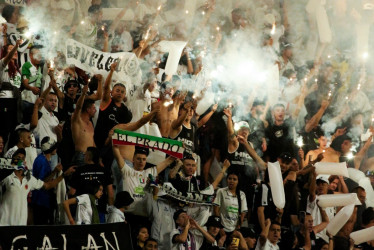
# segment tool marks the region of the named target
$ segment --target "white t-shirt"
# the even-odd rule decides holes
[[[218,189],[215,199],[213,203],[215,205],[220,206],[220,215],[222,223],[224,227],[224,231],[231,232],[235,230],[238,221],[241,213],[248,211],[245,193],[240,190],[241,210],[239,214],[238,198],[231,193],[227,187]]]
[[[55,132],[54,133],[54,129],[59,123],[59,122],[58,118],[54,115],[53,111],[52,113],[48,112],[44,106],[43,106],[39,112],[41,112],[42,116],[41,117],[38,121],[37,127],[34,129],[34,133],[39,136],[39,145],[41,144],[40,143],[44,137],[48,136],[57,143],[57,136]]]
[[[8,74],[9,69],[7,65],[5,68],[2,68],[2,63],[0,63],[1,66],[0,71],[2,72],[0,76],[1,83],[2,82],[7,82],[11,83],[14,87],[20,88],[21,86],[21,75],[19,71],[16,71],[16,75],[12,78],[9,77],[9,72]]]
[[[125,163],[124,167],[121,169],[123,180],[123,190],[129,192],[134,200],[134,201],[126,212],[129,212],[138,215],[145,216],[147,215],[145,203],[145,196],[144,187],[146,186],[146,182],[149,175],[150,174],[155,177],[157,174],[157,167],[153,167],[142,171],[137,171],[132,168]]]
[[[107,223],[111,223],[124,222],[125,220],[125,216],[123,212],[114,206],[110,206],[109,205],[108,210],[109,215],[108,213]]]
[[[313,202],[311,202],[309,201],[309,197],[308,195],[307,202],[307,207],[306,212],[310,213],[312,215],[313,219],[313,226],[320,225],[318,224],[322,223],[322,217],[316,201],[318,200],[318,195],[316,195],[316,197]],[[326,213],[330,221],[333,219],[335,212],[335,208],[333,207],[327,207],[325,210]],[[316,238],[323,238],[323,239],[328,241],[328,237],[326,233],[326,229],[323,230],[317,234],[316,233]]]
[[[33,165],[34,161],[37,156],[37,152],[35,147],[31,146],[26,148],[25,147],[26,155],[25,160],[28,170],[32,170]],[[18,146],[16,144],[15,146],[9,149],[4,156],[6,158],[12,158],[12,157],[16,150],[18,150]],[[35,143],[35,140],[32,134],[32,137]]]
[[[257,242],[255,250],[279,250],[279,246],[277,245],[273,245],[267,238],[265,245],[263,246],[260,245],[260,241],[258,239]]]
[[[76,197],[77,201],[77,205],[76,223],[77,225],[84,224],[91,224],[92,218],[92,211],[91,202],[88,194],[83,194],[81,195]]]
[[[0,189],[4,186],[6,190],[2,197],[2,201],[0,207],[0,226],[6,226],[27,225],[27,196],[30,191],[37,189],[42,189],[44,182],[36,178],[31,175],[29,180],[25,177],[20,181],[17,176],[13,173],[0,182]]]

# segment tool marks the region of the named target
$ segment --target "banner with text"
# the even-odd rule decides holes
[[[66,226],[10,226],[0,227],[0,249],[41,249],[39,250],[56,249],[66,250],[75,249],[105,249],[110,250],[133,249],[132,246],[129,224],[121,223],[110,223],[108,224],[82,225]]]
[[[30,1],[28,0],[5,0],[5,3],[11,5],[16,6],[20,6],[24,7],[28,5],[26,4]]]
[[[139,146],[161,151],[177,158],[183,158],[183,151],[184,153],[183,143],[179,141],[158,137],[127,131],[123,130],[115,129],[112,137],[113,145],[130,145]]]
[[[110,67],[113,62],[117,62],[118,64],[116,71],[117,76],[119,81],[123,81],[127,78],[130,78],[132,84],[137,85],[141,83],[141,75],[142,75],[138,60],[138,59],[134,53],[127,52],[113,53],[108,53],[100,51],[85,45],[76,41],[72,39],[68,39],[66,43],[66,58],[68,64],[73,64],[77,67],[85,71],[95,74],[101,74],[105,77],[110,73]]]
[[[16,169],[16,167],[11,165],[11,163],[12,159],[4,158],[0,158],[0,169]]]
[[[171,183],[166,182],[162,184],[164,185],[158,185],[158,188],[163,191],[166,195],[183,202],[196,204],[207,205],[212,205],[214,199],[214,195],[209,195],[201,193],[196,192],[192,193],[193,192],[188,192],[184,193],[179,191],[175,188],[173,186]]]

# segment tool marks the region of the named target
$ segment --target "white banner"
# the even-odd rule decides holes
[[[87,72],[94,74],[102,74],[105,78],[110,71],[110,67],[113,62],[117,62],[118,64],[116,71],[117,80],[122,81],[126,79],[130,78],[132,84],[137,85],[141,83],[141,76],[142,74],[139,65],[138,59],[134,53],[127,52],[113,53],[108,53],[100,51],[90,47],[69,38],[66,43],[66,56],[67,64],[73,64],[78,67]],[[126,83],[131,84],[126,81]]]
[[[26,0],[5,0],[5,3],[11,5],[17,6],[21,6],[25,7],[26,6],[28,1]]]

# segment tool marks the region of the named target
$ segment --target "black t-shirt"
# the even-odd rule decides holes
[[[99,181],[103,185],[104,189],[104,193],[102,197],[98,201],[98,209],[101,213],[106,211],[107,198],[106,187],[109,185],[113,184],[113,181],[110,170],[107,168],[102,167],[98,165],[83,165],[85,166],[78,167],[72,176],[72,179],[70,184],[76,191],[76,196],[87,193],[88,192],[87,188],[94,182]]]
[[[194,125],[192,124],[190,124],[191,128],[187,128],[186,126],[182,125],[182,128],[180,132],[175,138],[171,138],[171,139],[183,142],[185,149],[187,153],[191,154],[196,152],[195,147],[195,138],[196,129]]]
[[[70,122],[70,119],[75,109],[77,101],[78,101],[79,97],[78,94],[75,99],[70,98],[67,94],[64,94],[64,100],[63,107],[62,109],[58,108],[58,117],[59,121],[65,121],[69,120]]]
[[[113,100],[111,100],[108,106],[104,110],[100,110],[99,113],[98,118],[95,129],[94,138],[97,147],[101,149],[104,145],[105,141],[108,136],[109,131],[115,126],[119,124],[125,124],[130,122],[132,118],[132,114],[126,106],[122,102],[120,108],[115,104]]]
[[[275,162],[278,156],[283,152],[288,152],[294,155],[295,147],[293,142],[292,129],[294,126],[295,121],[289,118],[284,121],[282,125],[279,126],[274,124],[269,125],[265,132],[266,138],[268,139],[268,143],[267,150],[265,154],[271,162]]]
[[[258,222],[257,209],[259,207],[264,207],[264,212],[265,220],[269,218],[272,221],[276,219],[277,214],[276,207],[273,201],[271,190],[270,186],[269,185],[265,183],[261,183],[261,184],[258,189],[258,191],[255,195],[255,204],[254,206],[256,215],[253,218],[256,223],[254,224],[257,226],[256,231],[260,232],[259,227],[260,226]]]
[[[238,172],[242,176],[243,180],[242,180],[240,189],[243,191],[247,191],[245,189],[251,185],[255,184],[256,183],[257,175],[258,175],[256,166],[254,161],[250,155],[248,153],[243,144],[239,144],[239,146],[236,151],[232,153],[228,153],[228,160],[229,160],[231,164],[229,170],[232,171]]]

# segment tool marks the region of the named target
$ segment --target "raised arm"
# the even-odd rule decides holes
[[[76,104],[76,108],[73,113],[71,119],[72,124],[77,122],[80,116],[82,109],[85,97],[88,90],[88,85],[85,85],[83,89],[82,90],[81,96],[79,98]]]
[[[227,117],[227,124],[228,138],[229,142],[237,142],[235,135],[235,133],[232,120],[232,112],[230,108],[225,108],[223,112]]]
[[[170,170],[169,174],[169,178],[171,179],[175,179],[176,176],[179,170],[183,164],[183,162],[179,159],[178,158],[176,165]]]
[[[348,188],[346,184],[343,176],[339,176],[339,178],[341,190],[342,193],[349,193],[349,192]]]
[[[44,103],[44,99],[40,98],[38,98],[35,102],[31,119],[30,124],[30,130],[32,130],[37,127],[38,123],[39,117],[38,113],[41,108],[43,107]]]
[[[329,222],[329,219],[327,215],[325,210],[322,208],[318,206],[322,219],[322,222],[319,224],[313,227],[313,230],[315,234],[319,233],[320,232],[326,228]]]
[[[297,119],[302,107],[304,103],[305,98],[307,93],[307,88],[305,82],[303,86],[302,85],[301,93],[299,97],[297,106],[295,110],[292,114],[292,119],[295,120]]]
[[[267,240],[267,238],[271,224],[271,223],[270,219],[266,219],[265,224],[261,232],[259,239],[261,246],[262,247],[264,246]]]
[[[215,242],[215,238],[210,235],[206,230],[197,223],[194,219],[190,218],[190,220],[191,228],[195,228],[200,231],[206,240],[209,244],[213,244]]]
[[[44,182],[43,189],[48,190],[57,186],[60,181],[66,176],[68,176],[75,172],[76,166],[72,166],[61,175],[60,174],[57,178],[53,180],[48,182]]]
[[[231,165],[229,161],[229,160],[226,159],[223,164],[223,167],[221,171],[217,176],[213,183],[212,184],[213,188],[216,189],[223,178],[225,174],[225,173],[230,166]]]
[[[309,202],[313,202],[316,198],[316,174],[314,170],[312,173],[311,171],[310,177],[311,175],[310,179],[309,188]]]
[[[185,243],[187,240],[189,228],[191,227],[190,220],[188,220],[186,225],[181,234],[175,235],[172,240],[173,243]]]
[[[61,92],[61,91],[58,87],[54,78],[54,76],[52,81],[52,77],[51,80],[50,84],[54,92],[55,93],[56,93],[58,99],[59,105],[60,109],[61,108],[63,107],[64,99],[65,97],[63,92]]]
[[[367,141],[366,141],[364,145],[356,155],[355,154],[354,161],[354,165],[355,169],[359,169],[362,161],[370,146],[371,146],[373,137],[374,129],[373,127],[370,127],[370,130],[371,134]]]
[[[124,159],[123,158],[120,153],[119,147],[117,145],[113,145],[112,147],[114,158],[116,159],[118,167],[120,168],[118,169],[122,169],[124,167],[125,163]]]
[[[106,108],[109,103],[111,96],[111,91],[110,87],[113,74],[113,73],[117,66],[117,63],[115,62],[113,63],[112,63],[110,67],[110,71],[106,79],[103,90],[102,99],[100,105],[100,109],[102,109]]]
[[[171,125],[171,129],[169,135],[172,138],[174,138],[177,133],[181,130],[184,120],[186,119],[189,112],[192,106],[192,102],[188,102],[181,107],[180,111],[181,113],[176,120],[172,121]]]
[[[160,107],[155,107],[157,108],[152,109],[152,111],[148,114],[144,116],[137,121],[133,123],[129,123],[126,125],[128,125],[126,130],[130,131],[134,131],[140,128],[149,122],[156,116],[159,111],[160,113]]]
[[[326,100],[323,100],[321,104],[321,106],[317,113],[309,120],[305,126],[305,132],[309,133],[312,129],[318,125],[321,119],[329,104],[330,103]]]
[[[161,172],[173,162],[174,162],[176,158],[175,158],[171,156],[170,156],[156,166],[157,170],[157,174],[159,174]]]
[[[267,168],[267,163],[265,163],[262,159],[256,152],[249,144],[248,141],[241,136],[237,136],[238,141],[243,145],[248,153],[252,158],[262,169],[263,170]]]
[[[95,101],[100,100],[102,99],[103,91],[102,85],[103,77],[101,74],[96,74],[94,77],[97,79],[98,83],[97,89],[96,93],[93,94],[87,97],[87,99],[90,99]]]
[[[22,41],[23,40],[17,40],[15,45],[11,51],[7,54],[3,60],[3,66],[9,65],[8,64],[19,47]]]
[[[211,117],[215,112],[217,110],[218,104],[214,104],[211,109],[209,113],[208,113],[202,118],[198,121],[198,128],[199,128],[208,122]]]

